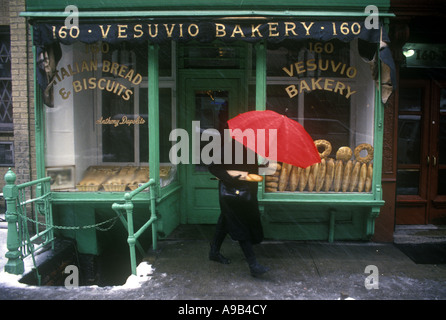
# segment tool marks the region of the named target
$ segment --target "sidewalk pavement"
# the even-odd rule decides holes
[[[213,231],[213,226],[199,226],[193,225],[179,227],[168,239],[159,241],[159,251],[149,254],[139,266],[138,276],[130,276],[124,285],[103,287],[87,286],[70,289],[63,287],[37,287],[18,283],[18,278],[4,273],[5,229],[0,226],[1,255],[0,262],[0,300],[18,299],[23,300],[43,299],[54,300],[107,300],[111,299],[128,300],[248,300],[337,300],[345,298],[359,300],[446,300],[446,264],[416,264],[392,243],[354,242],[266,241],[254,247],[259,261],[272,269],[259,279],[251,276],[238,243],[228,237],[223,244],[222,253],[231,260],[231,264],[224,265],[208,260],[209,240]]]

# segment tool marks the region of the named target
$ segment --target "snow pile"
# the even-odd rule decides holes
[[[152,275],[154,270],[151,265],[144,261],[138,265],[136,270],[137,274],[138,275],[133,275],[133,274],[128,277],[126,283],[118,288],[125,288],[132,289],[140,287],[142,283],[151,279],[153,277],[149,276]]]

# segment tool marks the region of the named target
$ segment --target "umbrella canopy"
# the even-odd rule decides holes
[[[251,111],[240,114],[232,119],[228,120],[228,124],[232,138],[241,143],[264,158],[290,164],[298,167],[305,168],[321,161],[319,153],[311,137],[301,124],[285,116],[269,110],[263,111]]]

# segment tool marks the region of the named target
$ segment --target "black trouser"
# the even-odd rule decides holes
[[[216,226],[216,231],[213,239],[211,245],[211,249],[215,252],[219,252],[222,244],[227,234],[227,233],[223,225],[222,216],[220,216]],[[248,264],[252,264],[256,262],[256,258],[251,241],[247,240],[240,240],[238,241],[244,255],[247,260]]]
[[[247,240],[239,240],[239,242],[240,246],[249,265],[255,264],[256,262],[256,258],[251,241]]]

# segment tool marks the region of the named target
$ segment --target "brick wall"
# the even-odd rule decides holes
[[[19,16],[20,12],[25,11],[25,0],[7,1],[9,0],[0,0],[0,24],[6,25],[10,24],[11,48],[11,63],[13,110],[13,120],[14,130],[12,134],[1,134],[0,141],[14,141],[14,155],[15,165],[12,169],[17,174],[17,183],[22,183],[36,178],[35,169],[34,108],[33,90],[34,86],[33,81],[33,62],[30,29],[25,18]],[[4,175],[8,169],[7,167],[0,167],[0,190],[2,190],[4,185]]]

